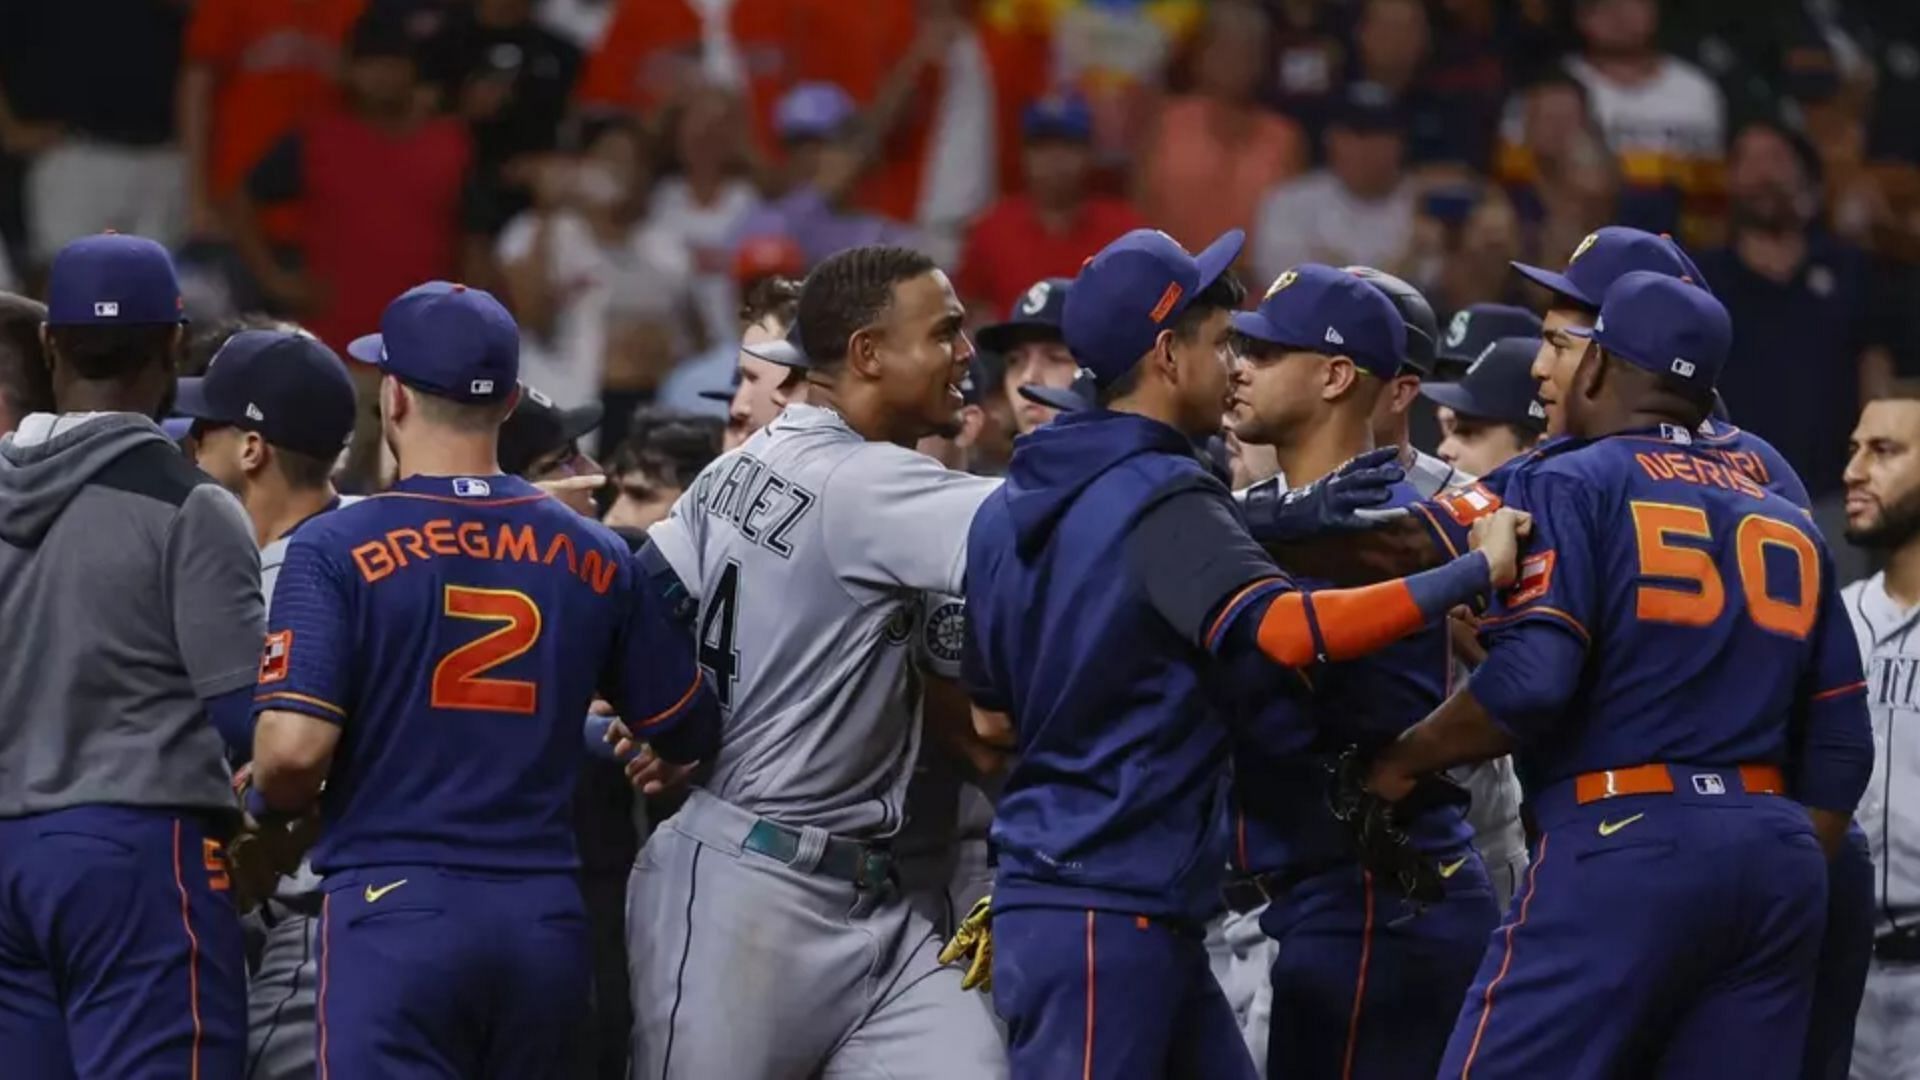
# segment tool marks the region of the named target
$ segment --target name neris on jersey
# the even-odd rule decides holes
[[[730,523],[745,539],[785,559],[793,551],[788,536],[819,499],[814,493],[775,472],[762,461],[746,453],[738,453],[700,474],[689,495],[712,518]]]

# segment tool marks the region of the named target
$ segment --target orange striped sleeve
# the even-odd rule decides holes
[[[1257,638],[1262,651],[1278,662],[1297,669],[1319,660],[1343,661],[1367,655],[1419,629],[1427,621],[1403,578],[1360,588],[1283,594],[1273,599],[1260,623]]]

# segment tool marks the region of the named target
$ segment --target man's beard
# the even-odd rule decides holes
[[[1843,533],[1848,542],[1856,546],[1873,550],[1892,550],[1903,546],[1920,532],[1920,489],[1915,489],[1891,503],[1882,503],[1879,519],[1871,525],[1858,529],[1850,527]]]

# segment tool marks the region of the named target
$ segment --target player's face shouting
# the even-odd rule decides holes
[[[1846,489],[1847,540],[1863,547],[1887,549],[1899,546],[1920,531],[1920,400],[1900,399],[1868,402],[1849,442],[1850,457],[1843,475]]]
[[[915,439],[954,427],[965,401],[961,390],[974,349],[963,328],[965,312],[944,272],[936,270],[895,285],[892,300],[875,340],[877,357],[881,368],[881,392],[905,437]]]
[[[1551,437],[1565,434],[1567,430],[1565,404],[1569,399],[1575,374],[1590,341],[1565,332],[1568,327],[1585,328],[1592,326],[1592,318],[1581,309],[1555,306],[1545,316],[1541,344],[1530,373],[1540,385],[1539,396],[1547,415],[1547,432]]]

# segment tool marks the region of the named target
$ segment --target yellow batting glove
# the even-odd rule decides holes
[[[939,954],[939,962],[943,964],[967,963],[962,982],[963,990],[979,989],[983,992],[990,992],[993,951],[991,931],[991,895],[978,900]]]

